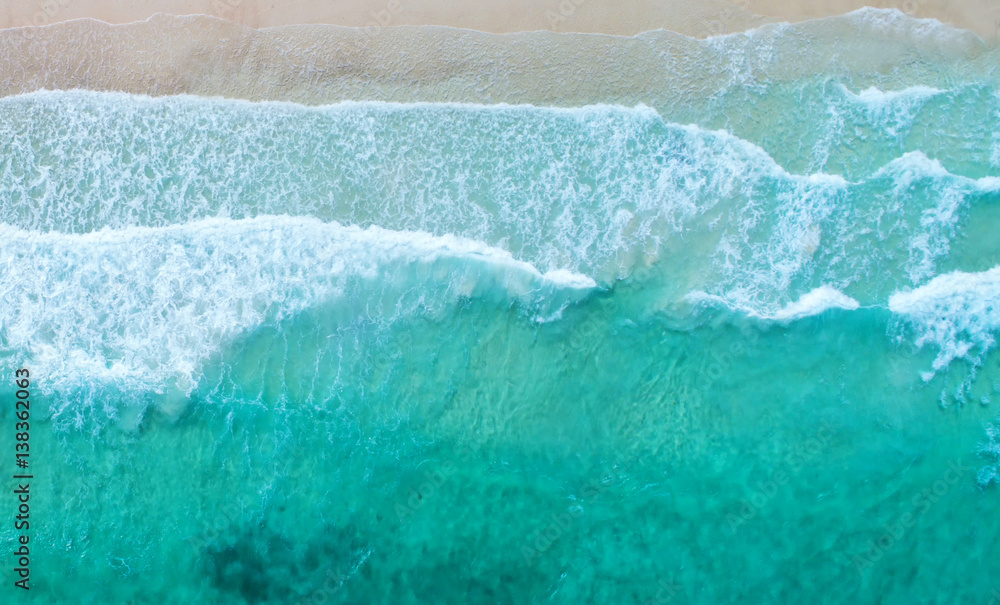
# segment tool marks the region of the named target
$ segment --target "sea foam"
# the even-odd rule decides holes
[[[921,347],[928,344],[936,347],[939,352],[933,364],[934,371],[923,375],[929,381],[936,372],[945,368],[953,359],[964,358],[979,364],[986,353],[995,346],[995,333],[1000,327],[1000,266],[987,271],[972,273],[957,271],[936,277],[926,284],[912,290],[894,293],[889,300],[889,307],[892,312],[906,318],[914,327],[918,336],[916,344]]]
[[[242,220],[212,219],[160,228],[136,227],[79,234],[41,233],[0,225],[4,246],[0,253],[0,290],[6,298],[0,313],[3,349],[27,354],[51,390],[66,390],[90,382],[142,393],[177,389],[188,392],[198,383],[200,364],[234,338],[266,324],[273,325],[317,305],[337,303],[346,321],[378,310],[377,321],[446,309],[448,304],[469,297],[484,297],[521,305],[527,312],[549,317],[585,295],[596,285],[590,278],[566,270],[543,273],[505,251],[460,237],[343,226],[303,217],[268,216]]]
[[[791,303],[774,314],[773,318],[779,320],[793,320],[816,315],[832,309],[856,310],[861,306],[857,301],[828,286],[822,286],[805,294],[795,302]]]
[[[997,177],[972,177],[949,169],[948,158],[908,150],[854,176],[821,171],[799,174],[786,169],[761,146],[724,130],[672,123],[647,106],[598,105],[575,108],[445,103],[346,102],[322,107],[187,97],[157,98],[77,91],[37,93],[0,101],[0,128],[9,151],[0,164],[0,221],[29,232],[93,233],[108,228],[120,233],[136,227],[163,228],[223,217],[235,220],[282,214],[314,217],[326,222],[477,241],[560,281],[565,270],[606,288],[618,280],[639,279],[677,299],[698,290],[746,313],[762,317],[794,316],[803,311],[794,304],[826,286],[863,305],[881,304],[893,292],[924,283],[936,274],[971,208],[996,196]],[[921,88],[893,93],[864,92],[855,104],[893,104],[907,97],[939,96]]]

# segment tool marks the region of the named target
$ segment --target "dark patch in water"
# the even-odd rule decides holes
[[[257,526],[234,533],[228,533],[205,548],[205,571],[215,588],[252,605],[272,603],[296,603],[324,585],[337,585],[344,574],[358,562],[358,553],[363,551],[366,545],[351,527],[338,528],[327,525],[308,542],[296,544],[280,532],[269,528],[265,522]]]

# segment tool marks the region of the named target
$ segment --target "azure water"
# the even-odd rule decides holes
[[[750,67],[706,74],[715,92],[681,108],[662,90],[637,105],[594,103],[561,107],[520,104],[346,102],[322,106],[76,91],[35,93],[0,99],[0,292],[0,365],[5,376],[28,366],[34,377],[32,587],[27,603],[787,603],[989,603],[1000,587],[997,412],[1000,252],[995,235],[1000,197],[1000,90],[993,71],[977,61],[928,63],[879,88],[865,76],[823,65],[788,68],[782,49],[804,29],[759,32],[778,48],[766,78]],[[947,47],[946,32],[915,22],[906,43]],[[701,52],[741,46],[743,37],[699,41]],[[892,20],[880,26],[895,45],[901,25]],[[4,431],[0,451],[13,451],[12,434]]]

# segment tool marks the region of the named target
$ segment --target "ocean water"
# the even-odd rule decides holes
[[[150,97],[111,92],[43,91],[0,99],[0,393],[13,403],[17,368],[32,372],[31,591],[15,589],[14,557],[3,558],[4,602],[61,603],[983,603],[1000,603],[1000,437],[997,335],[1000,330],[1000,89],[993,64],[960,53],[935,56],[933,49],[970,44],[966,34],[919,21],[874,23],[862,12],[869,48],[911,46],[924,63],[901,66],[879,85],[832,62],[798,65],[779,44],[824,29],[816,23],[694,42],[704,54],[725,46],[729,65],[704,73],[697,104],[674,105],[661,90],[633,103],[503,104],[349,101],[319,106],[188,96]],[[15,472],[14,406],[0,407],[0,464]],[[0,512],[12,516],[17,507],[11,479]],[[4,521],[0,535],[9,546],[22,534]],[[778,48],[763,64],[758,38]]]

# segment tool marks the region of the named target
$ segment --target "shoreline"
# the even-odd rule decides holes
[[[891,87],[894,80],[924,81],[928,86],[958,74],[938,72],[935,65],[954,64],[988,77],[999,50],[970,32],[932,22],[915,20],[897,12],[866,10],[849,15],[788,25],[764,24],[749,34],[702,40],[662,29],[631,36],[582,33],[522,32],[496,34],[442,26],[394,26],[370,29],[328,25],[294,25],[257,29],[212,17],[155,15],[142,22],[117,25],[81,19],[43,27],[0,30],[0,97],[45,89],[115,91],[159,96],[179,94],[293,102],[315,105],[354,100],[498,103],[577,106],[598,103],[633,105],[640,103],[678,116],[738,83],[750,65],[756,77],[779,83],[809,75],[818,64],[854,75],[855,87]]]

